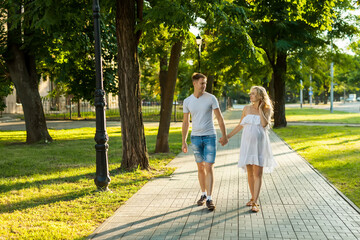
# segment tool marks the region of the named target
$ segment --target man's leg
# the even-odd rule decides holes
[[[206,162],[205,164],[206,178],[206,189],[208,194],[207,198],[206,203],[207,206],[210,211],[215,209],[215,205],[213,202],[212,198],[212,194],[214,182],[214,165],[215,164]]]
[[[206,183],[205,185],[206,179],[205,163],[203,162],[198,163],[197,161],[198,173],[198,178],[200,186],[202,192],[205,192],[206,188]]]
[[[206,191],[208,195],[208,196],[212,196],[213,187],[214,183],[214,173],[213,168],[214,170],[214,164],[212,163],[205,162],[206,180]]]
[[[191,136],[192,147],[197,165],[198,171],[198,179],[202,193],[200,199],[196,203],[200,206],[204,204],[206,200],[206,191],[205,193],[206,187],[206,183],[205,185],[206,178],[206,174],[204,160],[204,145],[202,139],[202,137],[195,136]]]
[[[206,195],[206,173],[205,166],[204,162],[197,162],[198,172],[198,179],[202,193],[200,198],[197,202],[197,205],[201,206],[204,205],[207,196]]]
[[[214,210],[215,206],[212,199],[212,195],[214,183],[214,166],[216,154],[216,146],[217,142],[216,139],[216,135],[212,135],[214,136],[208,136],[204,141],[205,148],[204,149],[205,166],[206,178],[206,186],[207,194],[208,194],[206,203],[209,210]]]

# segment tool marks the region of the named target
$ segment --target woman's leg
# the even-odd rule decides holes
[[[254,189],[253,200],[255,204],[257,201],[259,196],[262,183],[263,167],[255,165],[253,165]]]
[[[254,165],[246,165],[247,169],[248,182],[251,195],[251,198],[253,201],[254,197],[254,174],[253,169]]]

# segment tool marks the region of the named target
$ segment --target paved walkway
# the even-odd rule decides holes
[[[250,199],[246,175],[239,172],[237,165],[240,141],[240,134],[233,137],[228,145],[224,147],[219,146],[215,168],[216,178],[213,197],[216,204],[216,210],[212,212],[208,211],[205,206],[197,206],[196,201],[200,196],[196,167],[192,153],[178,155],[169,165],[178,169],[169,177],[155,179],[149,182],[123,205],[91,235],[89,239],[238,239],[360,239],[360,211],[320,175],[304,160],[295,152],[288,147],[278,136],[271,132],[270,136],[274,155],[280,167],[272,173],[264,175],[263,184],[260,200],[261,212],[252,214],[244,204]],[[240,116],[240,110],[234,110],[225,113],[228,130],[234,127]]]

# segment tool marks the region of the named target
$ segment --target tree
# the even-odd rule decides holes
[[[202,16],[206,22],[203,28],[203,32],[202,36],[204,41],[202,52],[202,67],[207,75],[213,77],[213,81],[210,81],[208,90],[212,90],[214,95],[223,96],[223,88],[232,86],[245,91],[255,84],[262,84],[262,81],[268,77],[268,68],[265,63],[264,58],[264,51],[256,47],[248,33],[248,22],[246,16],[246,6],[233,2],[222,1],[211,9],[206,10]]]
[[[262,48],[265,52],[273,72],[274,88],[274,127],[285,127],[287,124],[285,116],[285,86],[287,67],[287,59],[290,53],[294,53],[306,47],[319,45],[325,43],[320,37],[321,30],[330,29],[331,25],[331,19],[334,15],[332,9],[334,5],[334,1],[307,1],[293,2],[261,1],[250,4],[251,14],[249,17],[253,23],[250,33],[256,45]]]
[[[146,33],[143,41],[151,44],[153,48],[158,51],[148,54],[154,56],[158,59],[160,66],[159,78],[161,102],[160,119],[155,152],[169,152],[168,138],[176,83],[178,73],[178,69],[183,43],[189,36],[190,25],[194,23],[194,14],[193,4],[180,1],[149,1],[150,5],[146,9],[141,29]]]
[[[26,142],[51,141],[48,135],[44,116],[39,94],[37,89],[40,76],[44,78],[48,76],[56,82],[61,81],[65,87],[63,89],[65,93],[71,94],[77,99],[81,98],[92,101],[95,85],[92,42],[93,34],[91,18],[91,9],[86,1],[81,0],[65,2],[37,0],[27,1],[7,1],[3,0],[1,6],[6,6],[9,13],[6,18],[1,18],[2,21],[6,20],[8,24],[7,51],[2,54],[7,64],[11,79],[14,83],[23,105],[28,137]],[[104,61],[108,63],[114,59],[115,31],[110,31],[109,24],[104,38],[112,37],[112,41],[105,41],[106,47]],[[115,85],[114,77],[108,78],[109,74],[114,76],[114,67],[107,67],[111,64],[104,64],[105,78],[109,84],[105,84],[106,87]],[[15,68],[20,67],[21,71]],[[112,14],[104,14],[107,16]]]
[[[156,145],[155,152],[169,152],[168,138],[171,119],[175,87],[177,76],[181,50],[182,46],[182,42],[178,40],[171,48],[169,64],[168,69],[166,72],[167,65],[166,58],[163,58],[161,62],[161,67],[159,77],[160,81],[161,93],[161,106],[159,127],[158,132]]]
[[[52,139],[48,132],[40,96],[38,90],[39,76],[37,72],[36,61],[37,49],[40,49],[41,39],[47,36],[39,29],[36,29],[34,19],[28,13],[31,7],[31,2],[22,3],[22,1],[16,0],[3,2],[6,7],[8,12],[7,17],[7,47],[6,52],[2,54],[6,62],[7,68],[10,74],[11,79],[15,86],[23,107],[27,136],[26,143],[47,142],[51,142]],[[20,14],[23,10],[24,14]]]
[[[142,20],[143,12],[143,0],[134,1],[130,0],[116,0],[116,31],[118,50],[118,67],[119,89],[119,105],[121,121],[123,152],[121,168],[129,170],[139,167],[142,169],[149,169],[149,161],[147,152],[141,108],[140,78],[138,52],[138,45],[142,31],[136,30],[137,22]]]
[[[53,45],[49,47],[49,56],[41,62],[42,70],[43,74],[50,76],[57,83],[62,85],[64,94],[73,96],[72,99],[76,101],[81,100],[85,100],[90,102],[94,102],[95,77],[94,52],[94,36],[93,23],[88,20],[92,13],[90,8],[83,11],[79,12],[78,16],[79,20],[83,24],[75,24],[71,27],[67,27],[63,34],[53,41]],[[101,43],[102,53],[102,67],[104,79],[104,88],[107,93],[117,93],[116,62],[117,49],[116,40],[115,14],[111,10],[111,6],[105,6],[102,10],[100,22],[102,31],[102,39]]]
[[[5,52],[7,47],[6,44],[6,34],[5,25],[0,25],[0,111],[1,113],[6,107],[6,103],[5,105],[4,98],[7,96],[13,91],[13,85],[10,78],[10,75],[6,66],[6,64],[5,59],[1,57],[1,53]],[[5,8],[0,8],[0,19],[2,18],[6,18]]]
[[[223,49],[223,59],[229,56],[233,56],[239,53],[239,58],[232,59],[247,59],[251,56],[244,46],[240,45],[254,46],[253,51],[260,47],[263,50],[258,53],[265,53],[266,58],[264,62],[270,66],[272,71],[272,77],[268,87],[275,104],[274,114],[275,127],[282,127],[286,126],[285,110],[285,88],[287,69],[287,61],[290,54],[295,55],[310,46],[318,46],[327,43],[322,37],[323,30],[331,30],[332,18],[339,14],[335,10],[335,1],[298,1],[294,2],[288,1],[235,1],[228,3],[222,8],[233,18],[225,18],[224,22],[226,23],[224,27],[216,28],[218,36],[223,38],[214,46],[219,45],[218,49]],[[231,72],[235,68],[239,68],[235,65],[244,65],[235,61],[234,66],[228,67],[227,72]],[[268,72],[264,67],[263,83],[268,82]],[[344,3],[340,8],[343,8],[348,5]],[[214,21],[216,27],[219,21]],[[215,47],[214,53],[219,52]]]

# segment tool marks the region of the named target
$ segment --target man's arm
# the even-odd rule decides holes
[[[227,144],[228,142],[227,133],[223,117],[219,108],[215,108],[214,111],[216,117],[222,134],[222,136],[219,141],[223,146]]]
[[[187,138],[189,129],[190,119],[190,113],[184,113],[183,115],[182,132],[182,151],[185,153],[187,153],[188,149],[187,142]]]

